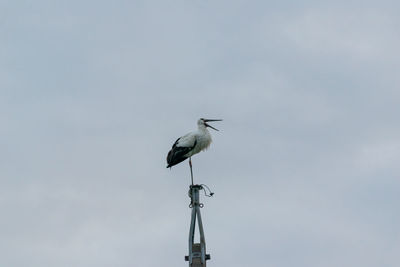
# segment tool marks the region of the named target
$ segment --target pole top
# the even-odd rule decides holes
[[[194,185],[190,185],[190,187],[189,185],[190,189],[195,189],[202,190],[203,188],[203,186],[198,184]]]

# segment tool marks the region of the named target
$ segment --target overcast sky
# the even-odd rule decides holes
[[[398,1],[254,1],[236,0],[108,1],[0,0],[0,267],[66,267],[185,266],[190,217],[188,190],[191,175],[186,161],[168,170],[165,161],[166,154],[178,137],[196,128],[196,122],[199,117],[225,119],[213,124],[220,132],[210,130],[214,140],[209,150],[193,157],[195,182],[207,184],[215,193],[213,198],[202,197],[202,212],[208,251],[212,256],[207,266],[328,267],[400,267],[400,124],[400,22]]]

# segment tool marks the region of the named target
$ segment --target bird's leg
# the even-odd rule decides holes
[[[191,177],[192,187],[194,185],[193,180],[193,174],[192,167],[191,156],[189,159],[189,164],[191,173]]]

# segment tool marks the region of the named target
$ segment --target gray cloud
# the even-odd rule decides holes
[[[399,234],[399,177],[398,72],[398,4],[390,2],[337,2],[329,4],[310,1],[281,3],[258,1],[195,1],[151,2],[147,1],[83,2],[22,1],[0,3],[0,133],[0,204],[2,215],[0,231],[1,266],[161,266],[167,258],[172,266],[184,265],[183,256],[187,254],[187,238],[189,223],[188,197],[189,171],[186,161],[170,170],[165,169],[165,155],[176,138],[193,129],[199,117],[224,118],[218,125],[221,131],[212,133],[214,142],[209,150],[193,157],[195,180],[208,185],[217,193],[213,199],[204,198],[203,217],[211,266],[391,266],[398,266]]]

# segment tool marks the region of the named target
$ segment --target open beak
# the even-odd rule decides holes
[[[213,127],[206,122],[218,121],[222,121],[222,119],[204,119],[205,125],[207,127],[209,127],[217,131],[219,131],[219,130]]]

